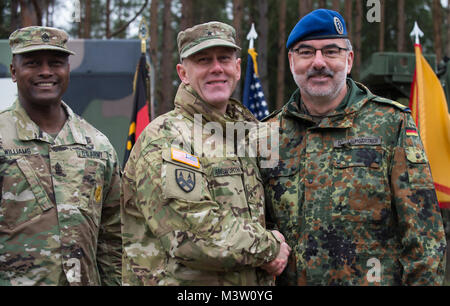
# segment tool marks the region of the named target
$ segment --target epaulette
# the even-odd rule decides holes
[[[392,105],[401,110],[404,112],[411,112],[410,108],[396,101],[395,101],[381,97],[376,97],[370,100],[372,100],[373,101],[386,104]]]
[[[284,108],[281,108],[273,112],[261,120],[261,122],[265,122],[273,118],[280,113],[283,109]]]

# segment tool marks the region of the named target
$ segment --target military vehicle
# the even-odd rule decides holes
[[[395,100],[405,105],[409,105],[409,100],[416,62],[414,53],[384,52],[378,52],[372,54],[369,60],[364,63],[361,75],[361,82],[369,87],[372,92],[381,96]],[[430,65],[437,74],[444,89],[446,96],[447,102],[450,106],[450,62],[447,57],[438,67],[436,60],[436,56],[433,54],[423,54]]]
[[[123,160],[133,104],[133,78],[140,55],[141,49],[140,40],[91,40],[76,39],[68,42],[68,47],[77,54],[69,57],[71,67],[70,82],[68,89],[62,99],[77,113],[105,134],[110,140],[117,152],[121,165]],[[10,79],[9,67],[11,62],[11,55],[8,40],[0,40],[0,110],[10,106],[15,100],[17,93],[16,85]]]

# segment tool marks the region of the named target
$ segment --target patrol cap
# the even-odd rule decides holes
[[[325,9],[318,9],[306,15],[298,22],[291,32],[288,38],[286,47],[289,49],[296,43],[300,41],[337,38],[348,38],[345,22],[342,16],[336,11]]]
[[[240,50],[242,49],[237,46],[235,41],[236,35],[235,29],[231,26],[227,24],[215,21],[197,25],[180,32],[177,37],[178,49],[181,61],[182,60],[202,50],[209,48],[218,46],[229,47]]]
[[[20,54],[43,50],[54,50],[74,55],[75,53],[71,51],[67,48],[68,35],[65,31],[56,28],[39,26],[31,26],[16,30],[9,36],[9,42],[12,54]]]

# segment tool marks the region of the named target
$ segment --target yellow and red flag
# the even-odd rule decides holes
[[[417,126],[428,157],[436,190],[439,203],[441,208],[450,208],[450,117],[444,92],[441,84],[435,73],[422,54],[422,49],[420,44],[415,44],[416,69],[411,90],[410,103],[412,114]]]
[[[133,147],[139,136],[144,129],[150,122],[149,109],[149,66],[147,62],[145,53],[142,53],[135,74],[133,86],[134,96],[134,102],[132,115],[129,128],[129,134],[128,136],[123,164],[123,168],[124,168]]]

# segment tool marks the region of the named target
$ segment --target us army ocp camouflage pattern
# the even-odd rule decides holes
[[[123,285],[268,285],[274,280],[258,267],[274,259],[279,251],[280,243],[271,232],[265,230],[264,192],[255,158],[241,157],[207,157],[207,152],[200,156],[195,155],[196,150],[193,146],[194,114],[202,114],[203,123],[217,122],[224,126],[226,122],[255,121],[254,117],[236,101],[230,100],[226,115],[221,115],[199,99],[191,88],[181,84],[175,99],[175,109],[151,122],[141,135],[133,149],[124,171],[123,184],[122,214],[124,247],[123,260]],[[208,135],[203,135],[203,144],[208,141]]]
[[[55,138],[39,129],[17,100],[11,108],[0,113],[0,189],[1,193],[0,220],[0,285],[121,285],[120,188],[120,175],[116,154],[107,138],[78,116],[64,103],[68,118],[63,128]]]
[[[133,78],[140,55],[140,43],[139,39],[131,40],[117,40],[75,39],[67,43],[69,49],[74,51],[75,55],[69,56],[70,70],[70,85],[64,94],[63,99],[75,113],[79,115],[109,138],[117,153],[119,161],[123,162],[126,140],[128,135],[130,118],[133,105]],[[0,111],[12,105],[16,97],[12,92],[17,92],[16,86],[10,79],[9,66],[12,58],[8,40],[0,40]],[[11,88],[10,92],[6,93],[10,99],[5,101],[5,95],[3,91]],[[6,89],[2,86],[6,82],[11,83]],[[104,56],[107,52],[110,56]],[[117,62],[117,58],[122,59]]]
[[[280,121],[280,161],[277,167],[262,170],[266,189],[266,197],[273,216],[292,249],[290,261],[286,270],[277,280],[278,284],[301,285],[438,285],[442,283],[444,273],[446,241],[440,213],[427,159],[413,120],[408,111],[399,104],[373,95],[363,86],[348,80],[347,84],[351,90],[347,97],[349,101],[345,109],[334,112],[320,121],[318,125],[298,107],[299,95],[298,90],[287,104],[268,121]]]
[[[34,51],[45,50],[49,50],[58,51],[70,54],[76,54],[67,48],[68,34],[63,30],[51,27],[33,26],[18,29],[11,34],[9,40],[12,54],[20,54]]]

